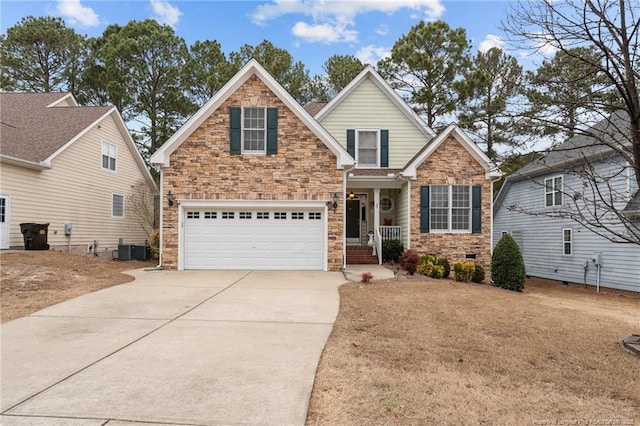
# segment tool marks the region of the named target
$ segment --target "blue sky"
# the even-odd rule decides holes
[[[174,28],[177,34],[190,44],[198,40],[217,40],[227,54],[245,44],[255,45],[266,39],[290,52],[296,60],[302,61],[312,74],[322,74],[322,63],[333,54],[352,54],[366,62],[373,63],[388,54],[395,41],[421,20],[444,19],[452,28],[463,27],[472,41],[474,51],[497,46],[510,50],[499,27],[509,5],[508,1],[461,0],[457,1],[437,0],[353,0],[349,1],[319,0],[206,1],[200,0],[105,0],[99,1],[79,0],[20,1],[4,0],[0,3],[0,27],[3,34],[25,16],[59,16],[79,33],[94,36],[100,35],[107,25],[116,23],[122,25],[131,20],[155,19]],[[522,52],[511,51],[527,69],[540,59],[528,57]]]

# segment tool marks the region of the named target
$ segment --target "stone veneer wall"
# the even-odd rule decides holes
[[[330,200],[335,192],[342,198],[342,170],[336,167],[336,157],[259,78],[253,75],[213,113],[170,157],[170,167],[163,169],[163,190],[165,194],[171,191],[178,200]],[[230,155],[229,150],[229,107],[262,106],[278,108],[278,155]],[[163,205],[163,268],[174,269],[178,266],[178,206],[169,207]],[[343,224],[342,215],[342,201],[336,211],[328,209],[328,270],[341,270],[343,262],[342,243]]]
[[[484,267],[486,274],[485,282],[490,282],[491,248],[490,244],[491,230],[491,182],[485,178],[485,170],[471,155],[471,154],[452,137],[442,143],[438,148],[417,170],[418,179],[411,182],[411,248],[423,253],[428,253],[446,257],[452,264],[457,261],[464,260],[466,254],[476,253],[476,261]],[[420,187],[427,185],[448,185],[446,184],[465,185],[482,185],[482,202],[481,211],[482,217],[482,233],[420,233]]]

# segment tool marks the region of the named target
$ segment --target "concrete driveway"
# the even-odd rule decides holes
[[[32,315],[1,325],[1,425],[127,425],[160,423],[164,425],[219,425],[223,424],[304,425],[317,364],[339,308],[338,286],[345,281],[342,273],[306,272],[189,271],[183,272],[133,271],[136,281],[93,293],[47,308]]]

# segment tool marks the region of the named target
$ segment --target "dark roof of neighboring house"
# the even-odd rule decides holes
[[[304,107],[304,108],[311,116],[315,116],[322,108],[328,104],[328,102],[308,102]]]
[[[618,111],[611,114],[609,118],[599,122],[587,131],[600,139],[584,134],[577,135],[550,150],[542,157],[530,163],[507,177],[494,202],[494,213],[498,211],[512,181],[524,180],[548,173],[565,171],[573,165],[579,163],[586,158],[590,159],[609,156],[616,152],[612,147],[618,146],[622,149],[627,149],[631,141],[626,135],[630,134],[630,121],[626,111]],[[633,198],[640,197],[637,193]],[[627,207],[633,204],[631,200]]]
[[[640,190],[638,190],[635,194],[630,200],[626,206],[623,211],[626,212],[640,212]]]
[[[0,114],[1,132],[0,155],[11,157],[35,163],[40,163],[48,158],[99,118],[110,111],[113,107],[47,106],[63,98],[67,93],[14,93],[0,92]]]
[[[601,155],[605,156],[614,152],[610,145],[622,147],[629,144],[629,140],[626,136],[630,131],[630,125],[628,117],[625,112],[620,111],[612,114],[610,118],[600,121],[588,131],[602,139],[596,139],[585,134],[577,135],[552,149],[539,159],[532,162],[510,175],[507,179],[512,180],[518,180],[554,171],[562,171],[569,165],[579,161],[584,158],[591,158]]]

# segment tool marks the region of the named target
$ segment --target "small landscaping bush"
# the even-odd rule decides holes
[[[518,245],[510,235],[506,234],[500,240],[495,247],[492,259],[491,267],[492,283],[496,286],[515,291],[520,291],[524,288],[526,275],[524,261]]]
[[[454,264],[454,272],[455,280],[462,282],[467,282],[471,281],[474,275],[475,270],[475,266],[474,262],[468,261],[459,261]]]
[[[407,250],[402,257],[402,267],[410,274],[408,275],[413,275],[416,271],[420,260],[420,256],[418,254],[415,250]]]
[[[382,257],[384,262],[397,262],[402,254],[404,250],[403,244],[400,240],[396,239],[382,241]]]
[[[153,230],[150,235],[150,241],[149,241],[152,259],[158,259],[159,255],[160,235],[159,229],[153,229]]]
[[[437,257],[433,255],[426,254],[420,257],[420,261],[417,267],[417,271],[422,274],[434,278],[439,279],[449,275],[450,268],[449,263],[446,259]]]
[[[369,272],[363,272],[361,275],[361,282],[364,283],[368,283],[375,277]]]
[[[472,279],[471,278],[472,281],[477,283],[481,283],[484,281],[485,277],[485,273],[484,269],[481,265],[476,263]]]

